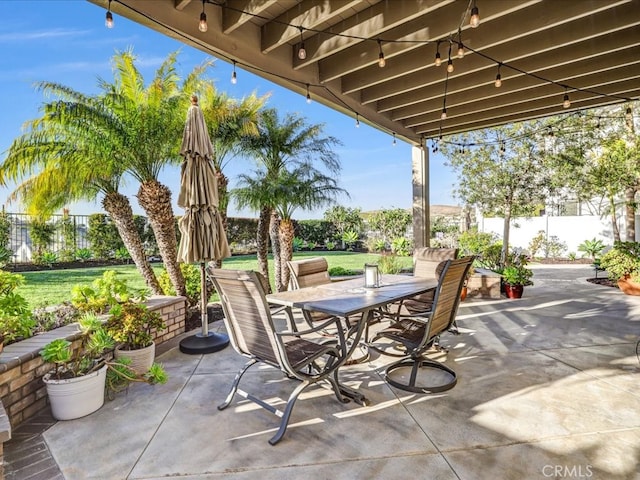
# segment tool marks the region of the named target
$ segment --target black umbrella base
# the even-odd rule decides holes
[[[179,348],[182,353],[194,355],[201,354],[207,354],[219,351],[227,347],[230,343],[227,335],[217,333],[209,332],[207,336],[203,336],[202,333],[199,333],[184,339],[179,342]]]

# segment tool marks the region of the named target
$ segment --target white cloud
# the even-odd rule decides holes
[[[90,30],[64,29],[58,28],[54,29],[37,31],[19,31],[3,33],[0,33],[0,43],[15,43],[20,42],[45,40],[54,38],[71,37],[82,36],[90,33]]]

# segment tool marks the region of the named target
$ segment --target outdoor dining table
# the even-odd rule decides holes
[[[341,347],[340,352],[347,352],[339,360],[344,366],[360,343],[362,335],[376,310],[388,305],[435,289],[438,283],[437,279],[433,279],[404,275],[382,274],[378,288],[364,288],[364,277],[357,278],[275,293],[265,296],[270,304],[284,307],[291,322],[291,328],[295,328],[292,309],[297,308],[304,310],[320,312],[345,319],[345,340],[348,344]],[[367,404],[365,396],[356,390],[342,386],[344,395],[361,404]]]

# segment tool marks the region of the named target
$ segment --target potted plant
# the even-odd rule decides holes
[[[43,377],[54,418],[61,420],[68,420],[83,417],[99,409],[104,403],[106,381],[114,389],[121,389],[133,381],[140,381],[152,384],[166,382],[167,376],[161,366],[156,364],[150,369],[143,373],[136,371],[129,366],[127,361],[110,361],[109,357],[115,343],[113,338],[108,334],[103,325],[103,321],[94,314],[85,314],[78,322],[80,336],[78,345],[74,350],[72,342],[65,339],[56,339],[49,343],[41,350],[40,355],[45,361],[53,364],[55,368]]]
[[[461,293],[460,298],[462,302],[466,299],[468,292],[468,284],[469,280],[473,275],[475,272],[473,265],[471,265],[468,270],[461,290]]]
[[[606,270],[610,279],[617,282],[619,287],[625,294],[632,295],[640,295],[640,242],[616,242],[611,250],[610,250],[600,258],[600,267]]]
[[[146,305],[130,301],[115,305],[111,309],[106,324],[106,330],[115,340],[118,344],[115,350],[115,358],[121,358],[125,357],[130,359],[132,368],[138,371],[147,371],[154,362],[155,354],[155,345],[152,334],[153,332],[167,328],[159,313],[150,311]]]
[[[533,274],[532,270],[528,269],[524,264],[512,264],[507,266],[503,269],[501,274],[505,288],[505,292],[508,298],[521,298],[524,290],[524,286],[529,285],[533,285],[531,278]]]

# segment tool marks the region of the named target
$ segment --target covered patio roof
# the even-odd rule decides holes
[[[340,111],[417,144],[426,139],[512,122],[640,99],[640,0],[527,0],[225,0],[112,0],[109,7],[114,14],[124,16],[242,68]],[[470,24],[470,15],[476,7],[481,21],[475,29]],[[204,9],[207,21],[207,32],[199,31],[199,20]],[[109,0],[89,0],[108,9]],[[494,83],[499,72],[503,84],[498,89]],[[435,66],[436,51],[440,53],[442,64]],[[450,54],[454,70],[446,72]],[[567,94],[571,106],[562,106]],[[458,58],[459,43],[465,52]],[[379,66],[381,53],[384,57],[384,67]],[[307,57],[298,54],[302,45]],[[446,120],[441,118],[446,107]]]

